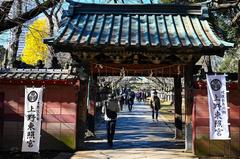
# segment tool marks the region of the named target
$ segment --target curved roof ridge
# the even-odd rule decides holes
[[[75,2],[70,4],[68,11],[68,16],[72,16],[84,13],[86,13],[91,14],[89,13],[98,14],[154,14],[181,15],[194,15],[204,17],[208,17],[208,8],[206,5],[196,4],[187,4],[189,5],[183,4],[104,4],[84,3],[77,3]]]
[[[114,4],[112,3],[119,4],[149,4],[154,3],[152,4],[157,4],[162,3],[158,0],[107,0],[103,1],[103,0],[100,1],[100,0],[97,2],[95,1],[89,2],[89,0],[66,0],[67,2],[72,3],[88,3],[103,4]]]

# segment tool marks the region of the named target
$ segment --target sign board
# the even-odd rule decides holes
[[[227,99],[226,82],[226,76],[224,75],[207,75],[207,84],[208,96],[209,116],[209,124],[210,136],[210,140],[228,140],[229,138],[228,113]]]
[[[39,152],[40,139],[41,125],[42,110],[43,102],[42,103],[43,88],[37,88],[31,87],[33,88],[26,87],[25,90],[25,96],[24,115],[24,128],[23,133],[22,148],[22,152]]]

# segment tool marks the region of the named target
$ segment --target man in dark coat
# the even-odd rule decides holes
[[[160,99],[157,95],[157,91],[154,91],[154,94],[151,100],[150,101],[150,105],[152,109],[152,118],[154,122],[154,114],[156,114],[155,117],[156,121],[158,121],[158,114],[160,107],[161,109]]]

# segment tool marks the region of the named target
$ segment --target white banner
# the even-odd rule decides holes
[[[229,135],[228,116],[227,95],[226,90],[226,79],[225,75],[207,75],[207,84],[208,96],[209,116],[209,124],[210,136],[210,140],[227,140],[229,139]]]
[[[23,133],[22,148],[22,152],[39,152],[40,139],[41,125],[42,110],[43,102],[42,103],[43,88],[33,88],[35,87],[30,88],[26,87],[25,90],[25,98],[24,117],[24,128]]]

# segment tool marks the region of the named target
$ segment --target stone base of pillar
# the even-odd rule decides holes
[[[175,135],[174,139],[181,139],[179,140],[183,139],[183,135],[182,130],[179,130],[175,128]]]
[[[185,127],[185,152],[192,152],[192,124],[186,124]]]

